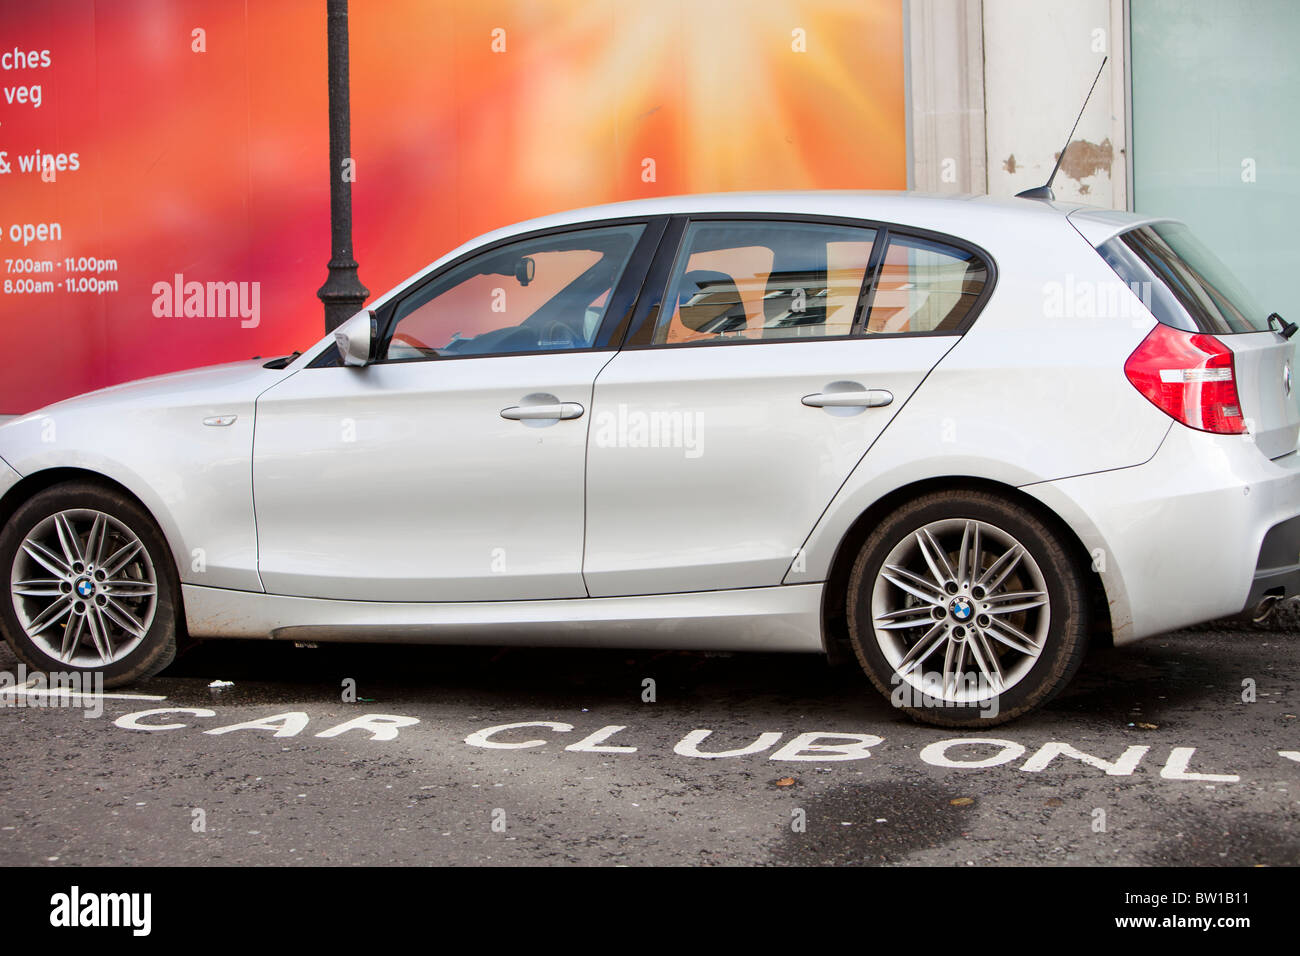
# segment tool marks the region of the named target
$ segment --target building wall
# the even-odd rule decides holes
[[[1259,0],[1249,11],[1226,0],[670,0],[649,7],[609,0],[484,0],[468,5],[388,0],[352,4],[352,64],[355,242],[362,280],[377,294],[458,243],[490,228],[557,209],[641,196],[747,188],[898,188],[1007,196],[1045,182],[1104,55],[1109,58],[1053,185],[1058,198],[1185,217],[1247,281],[1268,286],[1270,307],[1299,313],[1285,270],[1300,251],[1291,234],[1300,188],[1294,139],[1300,21],[1294,0]],[[0,378],[0,412],[18,412],[88,389],[145,375],[305,346],[324,330],[316,294],[328,255],[324,13],[320,0],[48,0],[0,5],[0,52],[48,52],[0,67],[5,90],[39,87],[41,99],[0,100],[0,222],[0,245],[24,270],[0,276],[18,290],[60,282],[50,292],[0,291],[0,329],[17,361]],[[259,315],[159,315],[156,288],[178,277],[259,289]],[[1130,4],[1138,50],[1135,97],[1147,111],[1130,111],[1126,86],[1126,9]],[[18,165],[38,153],[63,158],[55,177]],[[1142,154],[1131,186],[1128,126]],[[59,237],[35,232],[57,222]]]
[[[650,5],[611,0],[481,0],[471,3],[389,0],[351,3],[352,164],[344,171],[328,168],[325,4],[320,0],[44,0],[0,3],[0,85],[24,95],[0,98],[0,262],[20,260],[17,271],[0,274],[0,330],[13,361],[0,378],[0,412],[22,412],[79,392],[152,374],[307,347],[325,333],[317,295],[329,256],[329,182],[335,174],[353,179],[354,244],[362,282],[377,295],[459,244],[489,229],[568,208],[657,195],[742,189],[906,187],[903,0],[665,0]],[[241,315],[203,295],[218,285],[243,296]],[[36,153],[58,159],[48,178]]]
[[[1110,207],[1124,207],[1124,118],[1114,107],[1114,92],[1123,93],[1123,32],[1112,24],[1112,0],[989,0],[983,4],[983,39],[985,50],[985,101],[987,116],[987,192],[1006,196],[1045,182],[1105,56],[1110,55],[1054,182],[1054,192],[1059,199]]]
[[[907,13],[909,171],[909,187],[924,192],[983,193],[986,189],[985,143],[984,54],[982,39],[982,3],[978,0],[909,0]]]
[[[1300,207],[1300,5],[1293,0],[1253,0],[1249,5],[1206,0],[1136,0],[1132,3],[1134,207],[1142,212],[1182,219],[1225,261],[1253,294],[1264,314],[1275,310],[1294,322],[1300,313],[1300,294],[1291,278],[1300,253],[1296,227]]]
[[[1123,209],[1127,202],[1126,182],[1123,0],[910,0],[908,8],[910,111],[914,187],[925,191],[987,193],[1006,196],[1045,183],[1105,55],[1110,56],[1053,185],[1057,198]]]

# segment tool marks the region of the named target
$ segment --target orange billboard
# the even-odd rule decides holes
[[[305,347],[325,332],[318,290],[329,258],[326,25],[324,0],[49,0],[0,6],[0,319],[7,357],[0,381],[0,413],[22,412],[82,391],[152,374]],[[362,281],[376,296],[462,241],[491,228],[566,208],[655,195],[740,189],[904,188],[906,157],[902,0],[670,0],[651,5],[602,0],[353,0],[350,12],[354,245]]]

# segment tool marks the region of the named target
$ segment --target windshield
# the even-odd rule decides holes
[[[1178,223],[1155,223],[1133,229],[1103,244],[1098,251],[1127,283],[1151,283],[1142,296],[1162,323],[1190,331],[1224,334],[1264,331],[1269,328],[1268,313],[1222,262],[1183,225]]]

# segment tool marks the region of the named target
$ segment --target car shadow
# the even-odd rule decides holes
[[[355,680],[358,695],[373,702],[458,700],[503,709],[531,706],[557,710],[624,706],[641,702],[651,679],[657,701],[687,708],[719,705],[760,713],[767,709],[876,721],[909,721],[868,683],[854,663],[831,667],[821,655],[616,650],[612,649],[353,644],[326,644],[302,649],[283,641],[206,641],[193,647],[152,683],[171,694],[198,691],[190,682],[231,681],[234,686],[226,696],[250,702],[294,698],[335,700],[345,679]],[[1187,712],[1220,705],[1235,692],[1236,670],[1224,670],[1230,644],[1212,632],[1185,631],[1126,648],[1095,648],[1070,686],[1043,710],[1020,718],[1017,726],[1078,721],[1124,726],[1161,725]]]

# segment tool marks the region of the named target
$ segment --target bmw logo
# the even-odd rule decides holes
[[[88,598],[94,594],[95,587],[92,581],[88,579],[81,579],[76,583],[75,588],[77,594],[83,598]]]
[[[965,598],[960,597],[953,600],[950,605],[950,610],[953,617],[960,621],[964,621],[970,618],[973,612],[973,608],[969,600]]]

